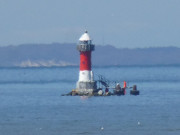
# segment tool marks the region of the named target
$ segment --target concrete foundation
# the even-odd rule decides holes
[[[79,95],[92,95],[94,91],[98,90],[97,89],[97,85],[96,81],[82,82],[84,81],[79,81],[78,80],[76,89]]]

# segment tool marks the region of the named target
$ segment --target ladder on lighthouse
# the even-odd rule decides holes
[[[104,77],[102,75],[98,75],[99,80],[98,81],[99,82],[99,85],[102,84],[103,86],[105,86],[105,87],[109,87],[110,81],[108,80]],[[99,86],[99,87],[101,87]]]

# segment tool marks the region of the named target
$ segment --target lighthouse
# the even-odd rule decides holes
[[[93,93],[97,88],[97,85],[95,80],[94,82],[93,73],[91,67],[91,52],[95,50],[95,45],[92,44],[92,41],[87,31],[85,31],[85,32],[79,39],[79,44],[77,45],[77,49],[80,53],[80,64],[79,79],[77,83],[76,89],[79,95],[92,95]]]

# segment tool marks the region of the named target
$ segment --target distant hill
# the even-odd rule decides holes
[[[63,44],[57,43],[53,43],[51,44],[27,44],[16,46],[10,46],[0,47],[0,67],[10,67],[14,66],[23,67],[35,67],[44,66],[48,67],[53,66],[62,66],[75,65],[79,65],[79,53],[76,49],[76,44],[69,44],[65,43]],[[147,48],[127,49],[119,49],[109,45],[105,46],[100,46],[96,45],[94,53],[93,51],[92,60],[93,65],[99,66],[122,65],[163,65],[180,64],[180,48],[174,47]]]

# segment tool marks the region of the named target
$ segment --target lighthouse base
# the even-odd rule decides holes
[[[82,82],[84,81],[78,81],[77,84],[77,88],[76,89],[78,93],[78,95],[93,95],[93,92],[97,90],[97,85],[96,81]]]

